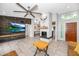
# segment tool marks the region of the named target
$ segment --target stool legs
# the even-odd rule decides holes
[[[38,47],[35,52],[34,56],[36,56],[38,49]]]
[[[48,47],[48,45],[44,51],[45,51],[45,56],[49,56],[49,54],[47,54]]]
[[[41,52],[41,51],[45,52],[45,56],[49,56],[49,54],[47,54],[48,47],[47,45],[46,49],[42,49],[44,50],[37,48],[35,53],[34,56],[36,56],[38,50],[39,51]]]

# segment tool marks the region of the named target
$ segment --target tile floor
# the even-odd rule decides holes
[[[9,52],[13,50],[15,50],[19,56],[33,56],[36,50],[37,49],[33,46],[33,42],[39,39],[37,38],[31,38],[27,37],[27,38],[15,40],[7,42],[1,43],[0,44],[0,55],[2,55]],[[67,43],[64,41],[57,41],[50,39],[48,40],[50,40],[48,50],[48,54],[51,56],[67,56]],[[43,53],[38,53],[37,56],[42,56],[45,54]]]

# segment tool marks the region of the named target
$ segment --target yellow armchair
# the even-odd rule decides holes
[[[79,55],[79,42],[76,46],[77,47],[73,50],[76,51]]]

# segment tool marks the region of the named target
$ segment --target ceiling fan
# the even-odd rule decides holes
[[[33,12],[33,10],[34,10],[39,6],[36,5],[31,8],[32,7],[28,6],[27,9],[20,4],[21,3],[15,3],[25,11],[13,11],[15,12],[26,13],[24,16],[25,17],[28,15],[30,15],[35,18],[35,15],[33,14],[37,14],[42,15],[42,14],[37,12]]]

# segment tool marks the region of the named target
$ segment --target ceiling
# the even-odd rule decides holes
[[[59,13],[59,14],[71,11],[78,10],[79,8],[79,4],[77,3],[39,3],[41,4],[36,4],[38,5],[38,9],[34,11],[42,12],[46,12]],[[12,12],[16,10],[17,11],[21,10],[22,11],[24,10],[22,9],[18,6],[17,7],[16,3],[0,3],[0,11],[5,11]],[[29,6],[33,7],[35,4],[29,3],[21,3],[21,5],[23,5],[26,9],[28,5]]]

